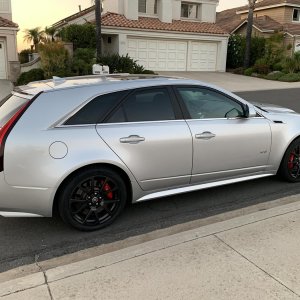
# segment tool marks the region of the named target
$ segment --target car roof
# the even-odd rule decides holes
[[[56,90],[68,89],[73,88],[92,86],[97,86],[112,85],[112,91],[116,89],[119,83],[126,81],[126,85],[128,88],[132,88],[152,86],[160,85],[187,84],[194,84],[206,86],[212,86],[208,84],[203,82],[177,77],[172,77],[156,75],[141,75],[119,74],[110,74],[108,75],[97,75],[83,76],[62,78],[58,77],[53,77],[53,79],[46,80],[33,82],[23,86],[16,87],[15,92],[34,96],[35,95],[41,92],[50,92]]]

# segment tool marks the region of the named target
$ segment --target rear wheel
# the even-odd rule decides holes
[[[278,173],[284,179],[290,182],[299,182],[300,180],[300,137],[293,142],[291,144],[288,148],[284,156]]]
[[[59,213],[64,221],[77,229],[85,231],[91,231],[100,229],[109,225],[114,221],[124,208],[127,196],[126,187],[121,177],[115,172],[107,168],[92,168],[94,169],[83,170],[80,174],[75,176],[68,181],[59,197]]]

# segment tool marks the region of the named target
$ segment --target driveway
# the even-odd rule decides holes
[[[170,76],[183,77],[206,82],[216,85],[233,92],[249,91],[270,90],[279,89],[300,88],[300,82],[293,83],[289,83],[274,81],[267,80],[258,78],[239,75],[234,74],[230,73],[212,72],[159,72],[160,75]]]
[[[0,100],[7,96],[12,90],[13,89],[13,85],[10,81],[6,80],[0,80]]]

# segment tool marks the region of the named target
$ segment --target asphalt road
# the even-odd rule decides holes
[[[7,219],[0,217],[0,272],[24,265],[33,263],[37,260],[42,261],[92,247],[107,244],[128,238],[148,234],[158,229],[168,228],[175,225],[182,224],[227,212],[261,203],[266,203],[286,196],[300,193],[300,184],[290,184],[281,181],[275,177],[264,179],[181,195],[128,206],[120,218],[110,227],[98,232],[88,233],[79,232],[65,225],[57,218]],[[292,108],[300,113],[300,89],[286,91],[282,90],[258,92],[252,92],[238,93],[246,99],[276,104]]]

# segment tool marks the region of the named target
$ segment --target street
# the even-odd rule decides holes
[[[281,181],[275,177],[222,187],[170,197],[133,205],[128,205],[121,217],[111,226],[101,231],[90,233],[79,232],[62,223],[60,219],[56,217],[52,219],[44,218],[20,219],[0,218],[0,273],[16,267],[34,263],[97,246],[122,241],[131,237],[143,236],[143,240],[150,239],[149,235],[154,231],[160,229],[167,229],[178,224],[184,229],[185,224],[212,216],[261,203],[266,203],[286,196],[300,193],[300,184],[290,184]],[[243,92],[238,94],[248,100],[271,103],[288,107],[300,112],[300,89],[251,92]]]

